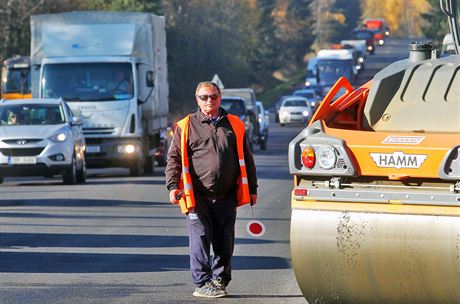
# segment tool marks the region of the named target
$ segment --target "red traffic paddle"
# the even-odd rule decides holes
[[[260,237],[264,235],[265,231],[265,227],[263,223],[257,220],[255,220],[254,211],[254,209],[252,205],[251,204],[251,208],[253,220],[249,221],[246,226],[247,231],[251,236],[256,237]]]

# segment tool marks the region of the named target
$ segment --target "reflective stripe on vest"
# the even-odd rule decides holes
[[[188,151],[187,147],[189,132],[190,114],[176,124],[181,128],[181,147],[182,171],[180,187],[183,192],[182,198],[179,201],[182,213],[187,213],[190,209],[196,207],[191,177],[189,168],[188,157]],[[250,197],[247,174],[244,156],[244,141],[245,127],[243,122],[236,116],[227,113],[227,117],[236,136],[237,151],[240,169],[240,175],[238,178],[237,196],[238,206],[241,206],[250,202]]]
[[[239,158],[240,174],[238,181],[237,196],[238,206],[241,206],[250,202],[251,198],[250,197],[248,182],[247,174],[244,155],[244,144],[245,126],[243,122],[238,117],[234,115],[228,114],[227,117],[236,135],[237,148],[238,158]]]

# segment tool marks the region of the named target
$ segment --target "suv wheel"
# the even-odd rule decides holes
[[[77,180],[76,179],[77,172],[75,155],[73,155],[71,164],[66,168],[64,173],[63,176],[63,183],[67,185],[72,185],[76,184]]]
[[[87,175],[87,170],[85,157],[83,157],[81,167],[76,173],[76,181],[79,183],[85,183]]]

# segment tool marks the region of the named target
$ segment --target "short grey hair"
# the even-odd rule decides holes
[[[221,94],[220,88],[219,88],[217,84],[211,81],[203,81],[198,84],[196,90],[195,95],[196,97],[198,93],[201,88],[206,87],[213,87],[217,90],[219,95]]]

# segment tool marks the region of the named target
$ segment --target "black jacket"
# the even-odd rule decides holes
[[[200,110],[190,115],[190,127],[188,143],[188,149],[190,172],[192,179],[194,191],[199,191],[207,197],[212,199],[224,197],[230,190],[236,190],[237,179],[240,173],[235,134],[226,116],[227,112],[221,108],[220,110],[221,116],[214,127],[210,120]],[[181,176],[182,165],[181,158],[181,129],[177,126],[174,136],[168,155],[166,170],[166,183],[168,190],[178,189]],[[257,185],[256,170],[252,154],[247,141],[245,137],[244,150],[250,194],[257,194]]]

